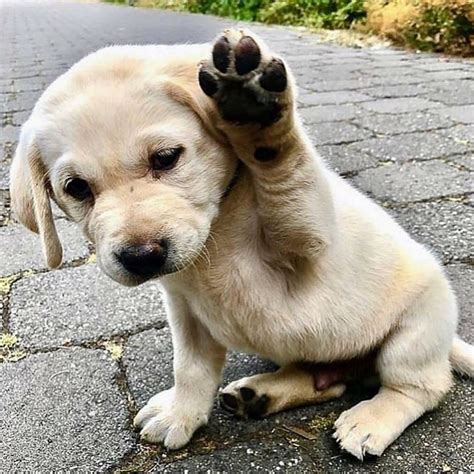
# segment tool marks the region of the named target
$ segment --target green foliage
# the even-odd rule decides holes
[[[474,22],[468,17],[473,15],[473,10],[469,10],[462,5],[453,3],[449,4],[441,5],[432,4],[423,9],[418,17],[412,20],[405,32],[405,36],[408,43],[412,46],[421,50],[455,52],[473,52],[474,30]]]
[[[208,13],[223,16],[233,17],[239,20],[250,21],[258,20],[258,12],[267,2],[267,0],[189,0],[188,3],[190,11],[202,13]]]
[[[365,17],[364,0],[277,0],[269,4],[260,14],[259,19],[265,22],[272,23],[289,24],[313,27],[318,28],[346,28],[351,27],[354,22]]]
[[[365,16],[364,5],[364,0],[234,0],[186,0],[187,9],[193,12],[206,13],[232,17],[239,20],[256,21],[271,23],[299,25],[328,28],[347,28],[355,21]]]
[[[136,6],[150,6],[230,17],[244,21],[260,21],[266,23],[286,24],[313,28],[340,29],[355,27],[422,50],[439,51],[469,55],[474,55],[474,0],[135,0]],[[126,0],[104,0],[109,2],[126,3]]]

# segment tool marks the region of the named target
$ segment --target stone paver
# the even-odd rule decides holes
[[[474,294],[473,290],[474,284],[474,266],[463,264],[454,264],[446,266],[446,270],[449,277],[457,294],[459,306],[460,321],[459,324],[460,332],[463,336],[465,340],[474,345]]]
[[[210,455],[202,455],[183,460],[167,466],[163,463],[156,465],[150,472],[157,473],[175,473],[190,472],[194,473],[217,472],[240,472],[245,465],[247,472],[279,472],[299,474],[303,472],[310,472],[316,468],[310,457],[295,446],[290,445],[286,440],[277,441],[272,440],[268,441],[253,441],[240,444],[227,450],[219,450]]]
[[[119,372],[115,363],[102,351],[73,348],[50,353],[34,355],[25,360],[15,363],[0,364],[0,383],[3,401],[0,405],[0,471],[5,472],[98,472],[110,468],[133,447],[134,441],[129,429],[129,418],[126,402],[115,382]]]
[[[439,110],[440,115],[447,116],[453,120],[461,123],[468,124],[474,124],[474,105],[459,105],[461,106],[456,106],[445,108]]]
[[[362,104],[363,108],[371,112],[384,113],[402,113],[423,110],[432,109],[440,105],[436,103],[422,98],[413,98],[386,98],[374,101],[369,101]]]
[[[397,203],[409,202],[462,194],[466,192],[474,192],[474,181],[470,172],[466,170],[460,170],[439,160],[423,162],[411,162],[400,164],[391,164],[360,172],[353,180],[357,187],[366,191],[372,196],[381,201],[389,201]]]
[[[0,276],[10,275],[25,270],[36,270],[45,269],[46,265],[44,259],[40,240],[37,234],[29,231],[19,224],[10,224],[12,225],[0,228],[0,237],[2,244],[0,247]],[[58,234],[62,242],[64,253],[64,257],[63,261],[67,262],[85,257],[89,253],[86,242],[83,237],[79,234],[76,225],[63,219],[56,220]]]
[[[87,265],[76,268],[71,268],[25,278],[14,284],[11,293],[11,302],[10,327],[13,333],[19,336],[22,346],[31,349],[42,349],[60,346],[66,344],[93,341],[147,328],[151,325],[164,322],[165,314],[159,284],[155,282],[147,283],[138,289],[123,287],[109,279],[94,265]]]
[[[377,159],[355,148],[350,144],[343,144],[339,145],[335,145],[317,146],[316,148],[320,155],[334,170],[341,174],[351,173],[368,168],[377,166],[378,162]]]
[[[364,152],[374,156],[380,160],[391,160],[397,162],[402,162],[412,160],[425,160],[445,157],[456,153],[463,154],[468,154],[474,149],[470,143],[462,143],[433,131],[428,135],[423,132],[418,132],[396,136],[383,137],[368,139],[355,143],[354,146]]]
[[[428,131],[438,129],[443,129],[453,126],[454,122],[450,119],[446,117],[440,117],[439,115],[424,111],[417,111],[400,114],[362,114],[354,115],[352,122],[375,133],[382,135],[396,135],[422,131]],[[452,131],[452,128],[447,129]]]
[[[439,409],[418,421],[377,460],[363,464],[341,452],[331,437],[333,423],[340,412],[373,395],[374,389],[353,385],[340,400],[287,412],[262,420],[234,420],[215,404],[209,425],[198,432],[187,448],[174,453],[139,442],[129,421],[154,393],[172,386],[172,345],[158,283],[124,289],[100,274],[89,253],[90,249],[73,224],[61,217],[56,221],[65,251],[65,265],[57,271],[46,271],[38,237],[16,224],[9,210],[8,172],[21,125],[26,121],[37,98],[50,82],[83,56],[108,44],[206,42],[232,22],[214,17],[101,4],[46,0],[42,1],[0,0],[0,252],[0,308],[2,331],[15,334],[21,361],[0,363],[0,472],[81,472],[279,472],[469,472],[474,470],[472,443],[473,382],[459,379]],[[317,37],[293,29],[252,25],[292,66],[298,84],[300,113],[321,157],[333,168],[380,201],[415,238],[429,246],[445,264],[461,307],[459,334],[473,344],[474,206],[473,181],[474,131],[474,62],[386,48],[350,48],[321,42]],[[221,385],[244,376],[274,370],[276,366],[253,355],[230,353]]]
[[[394,211],[394,215],[398,220],[417,240],[430,247],[443,261],[460,260],[473,261],[474,237],[474,208],[460,203],[447,201],[448,202],[431,202],[414,204]]]

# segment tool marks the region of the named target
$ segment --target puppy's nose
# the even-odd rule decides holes
[[[136,275],[149,278],[158,274],[166,262],[168,251],[168,243],[166,239],[161,239],[160,241],[139,245],[127,246],[115,254],[117,259],[127,271]]]

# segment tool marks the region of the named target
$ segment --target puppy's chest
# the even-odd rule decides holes
[[[278,362],[282,352],[291,357],[293,350],[295,360],[301,357],[296,341],[300,338],[303,328],[298,316],[303,314],[294,299],[288,295],[287,281],[284,274],[269,270],[262,261],[255,258],[250,265],[234,262],[197,273],[188,286],[186,293],[186,299],[196,317],[204,324],[215,339],[228,348],[257,353]]]

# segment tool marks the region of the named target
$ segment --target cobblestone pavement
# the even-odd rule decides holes
[[[13,222],[9,209],[8,169],[20,127],[45,86],[85,54],[106,44],[199,41],[208,40],[228,22],[213,18],[105,5],[0,0],[0,97],[2,116],[0,131],[0,306],[4,334],[13,334],[18,339],[3,337],[0,368],[0,471],[106,471],[198,472],[208,470],[306,472],[445,471],[474,469],[473,436],[473,382],[458,380],[441,408],[417,421],[380,459],[363,464],[341,453],[331,438],[331,426],[338,413],[370,394],[357,386],[340,400],[283,414],[261,421],[236,421],[215,408],[210,425],[197,434],[188,448],[174,453],[141,443],[131,428],[132,416],[152,394],[172,384],[171,342],[156,282],[136,289],[121,288],[99,274],[89,247],[67,220],[58,216],[59,230],[66,245],[66,262],[59,271],[45,271],[37,238]],[[254,26],[291,63],[301,89],[300,108],[320,152],[337,170],[386,207],[416,238],[431,247],[445,265],[458,294],[461,308],[460,331],[464,338],[474,343],[473,301],[474,185],[474,64],[468,61],[390,49],[352,49],[318,42],[318,38],[287,29]],[[273,367],[251,355],[231,354],[224,382]]]

